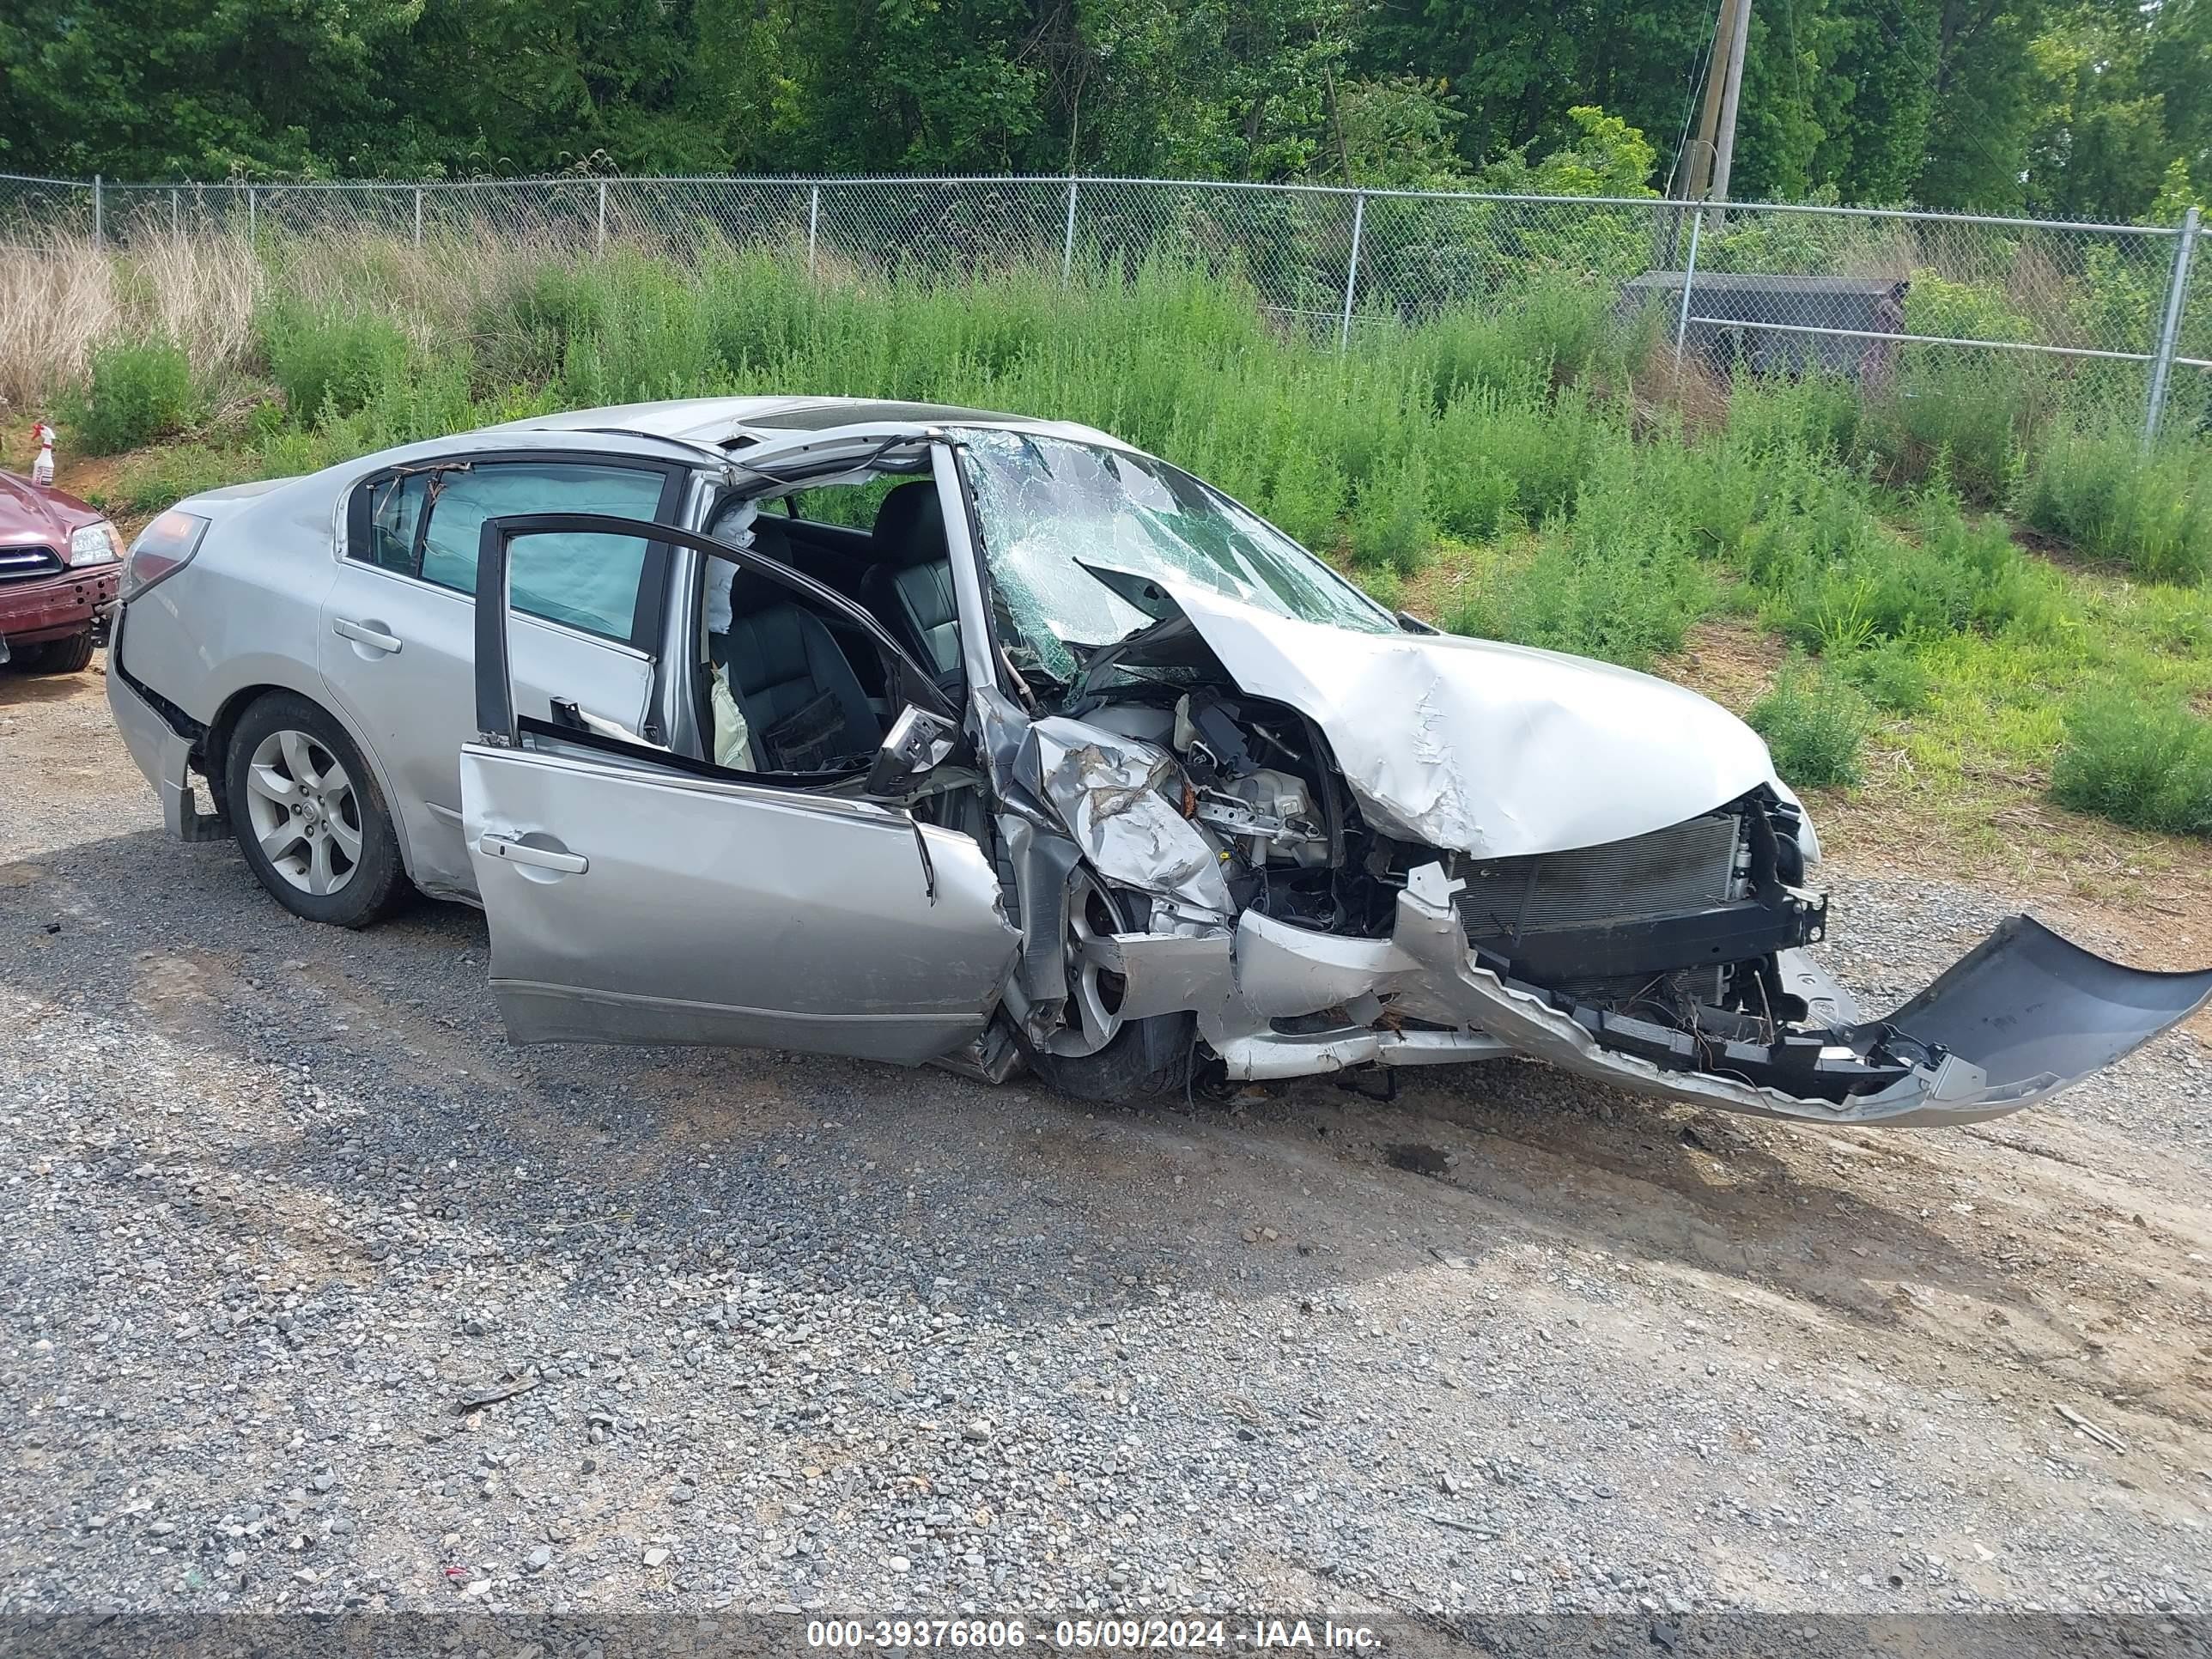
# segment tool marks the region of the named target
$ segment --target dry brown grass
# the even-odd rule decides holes
[[[204,383],[217,386],[253,356],[256,304],[276,286],[313,308],[388,314],[425,350],[468,333],[483,302],[578,254],[551,239],[433,239],[419,247],[398,239],[362,239],[331,234],[265,242],[258,252],[239,239],[149,237],[122,249],[96,247],[88,238],[58,237],[43,244],[0,250],[0,409],[19,415],[40,414],[62,389],[83,384],[94,346],[105,339],[158,334],[180,343]]]
[[[57,237],[40,245],[9,247],[0,258],[0,408],[33,411],[87,374],[94,346],[105,338],[158,333],[180,343],[198,369],[212,379],[236,366],[251,345],[254,303],[264,280],[259,264],[242,243],[227,239],[153,239],[123,251],[99,248],[87,238]]]
[[[249,349],[252,338],[254,307],[265,283],[261,265],[244,242],[227,238],[195,240],[163,238],[132,249],[119,264],[126,304],[183,347],[196,367],[210,375],[234,368]]]
[[[316,235],[288,240],[268,255],[270,277],[310,308],[374,312],[393,319],[421,346],[429,349],[471,331],[485,299],[509,292],[550,267],[574,264],[582,255],[551,236],[490,239],[434,238],[417,246],[406,240]]]
[[[1637,368],[1631,389],[1640,436],[1671,418],[1679,421],[1684,432],[1695,434],[1725,428],[1729,413],[1731,385],[1692,351],[1678,358],[1670,337],[1652,341]]]
[[[35,410],[58,388],[85,375],[92,342],[119,327],[123,313],[116,289],[114,261],[84,241],[58,240],[46,246],[10,247],[0,258],[0,404],[13,409]]]

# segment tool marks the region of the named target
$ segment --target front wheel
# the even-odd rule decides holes
[[[356,745],[328,712],[296,694],[280,692],[264,696],[248,708],[231,736],[226,764],[228,806],[242,854],[261,883],[284,907],[307,920],[349,927],[365,927],[386,911],[402,887],[404,875],[395,832],[374,781]]]
[[[1126,1101],[1182,1085],[1192,1061],[1194,1017],[1188,1012],[1127,1019],[1120,1013],[1123,985],[1120,975],[1103,964],[1100,942],[1114,933],[1131,931],[1121,900],[1087,870],[1078,870],[1070,884],[1064,951],[1069,993],[1063,1026],[1041,1044],[1024,1042],[1032,1069],[1054,1089],[1078,1098],[1109,1103]]]

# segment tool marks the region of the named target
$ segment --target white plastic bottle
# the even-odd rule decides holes
[[[35,424],[33,432],[40,447],[32,466],[31,477],[33,484],[42,487],[52,487],[55,477],[54,432],[51,427],[42,422]]]

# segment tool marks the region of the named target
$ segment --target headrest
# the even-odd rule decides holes
[[[878,560],[902,567],[935,562],[949,556],[937,486],[933,479],[911,481],[895,487],[883,498],[872,530],[872,545]]]

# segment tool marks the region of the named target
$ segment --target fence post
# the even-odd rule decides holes
[[[1071,280],[1073,254],[1076,225],[1078,180],[1071,175],[1067,185],[1062,265],[1060,278],[1062,286],[1066,287]]]
[[[180,190],[173,186],[171,191],[172,204],[172,227],[173,239],[181,240]]]
[[[607,191],[605,179],[600,179],[598,184],[596,251],[599,257],[604,257],[606,240],[606,218]]]
[[[423,189],[418,185],[413,191],[413,244],[418,250],[422,244],[422,227]]]
[[[807,230],[807,250],[806,270],[811,277],[815,270],[820,199],[820,186],[818,182],[811,185]]]
[[[1682,292],[1674,343],[1675,364],[1679,374],[1691,309],[1691,294],[1704,216],[1702,210],[1692,214],[1690,236],[1683,276]]]
[[[2168,295],[2154,350],[2142,446],[2147,452],[2155,440],[2161,420],[2188,287],[2193,248],[2200,229],[2201,210],[2192,204],[2187,210],[2179,228]]]
[[[104,180],[100,174],[96,173],[93,184],[93,237],[95,246],[104,246],[104,226],[103,206]]]
[[[250,185],[246,194],[248,210],[248,241],[250,246],[257,244],[258,214],[257,189]]]
[[[1360,192],[1355,196],[1355,210],[1340,330],[1340,353],[1348,349],[1349,331],[1355,301],[1357,280],[1364,230],[1364,192]]]

